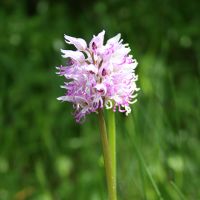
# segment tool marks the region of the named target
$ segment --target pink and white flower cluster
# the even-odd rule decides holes
[[[69,50],[61,50],[63,57],[68,59],[66,66],[56,67],[60,71],[56,73],[65,77],[68,81],[61,87],[67,90],[66,91],[65,95],[58,98],[58,100],[72,102],[75,110],[74,114],[77,122],[80,122],[88,114],[92,112],[96,112],[104,107],[108,109],[113,109],[115,112],[117,108],[121,112],[125,112],[127,116],[131,111],[130,104],[136,103],[136,92],[139,90],[136,85],[138,77],[135,73],[135,69],[137,65],[137,61],[129,54],[131,50],[128,46],[128,44],[122,44],[123,40],[119,38],[122,36],[119,34],[108,40],[104,45],[104,38],[105,32],[104,30],[96,36],[94,36],[88,46],[84,39],[72,37],[66,35],[64,36],[66,43],[74,45],[77,49],[75,51]]]

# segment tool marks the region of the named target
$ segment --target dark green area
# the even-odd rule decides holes
[[[106,200],[106,188],[101,153],[101,147],[96,118],[95,114],[90,115],[83,125],[76,124],[72,116],[72,105],[58,102],[55,97],[61,96],[64,91],[58,87],[64,80],[55,74],[55,67],[65,62],[60,55],[60,48],[71,48],[64,41],[63,37],[64,33],[73,36],[81,37],[89,41],[92,35],[106,29],[106,40],[120,32],[125,42],[129,43],[133,54],[139,63],[138,69],[140,90],[137,103],[133,105],[132,113],[128,118],[118,112],[117,117],[118,182],[118,190],[119,200],[154,200],[158,199],[173,200],[185,199],[192,200],[200,199],[200,55],[200,1],[172,0],[159,1],[143,0],[107,0],[102,1],[92,0],[87,1],[75,0],[62,1],[44,0],[31,0],[27,1],[1,0],[0,5],[0,200]]]

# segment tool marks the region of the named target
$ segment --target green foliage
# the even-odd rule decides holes
[[[76,124],[72,115],[72,105],[58,102],[55,98],[63,94],[63,90],[58,87],[64,80],[55,75],[55,66],[65,62],[60,56],[59,48],[70,48],[64,43],[63,34],[86,38],[88,41],[95,34],[105,28],[108,38],[121,31],[125,42],[129,43],[139,63],[138,69],[140,90],[137,103],[133,105],[133,112],[128,118],[121,114],[117,114],[118,186],[119,199],[128,200],[134,199],[143,200],[164,199],[168,200],[191,199],[200,199],[200,154],[199,150],[200,142],[200,56],[199,1],[174,1],[170,0],[162,1],[126,0],[80,1],[52,1],[48,0],[24,1],[3,0],[0,4],[0,124],[0,200],[23,199],[39,200],[73,199],[78,200],[106,200],[106,188],[101,153],[101,147],[96,114],[91,114],[83,125]]]

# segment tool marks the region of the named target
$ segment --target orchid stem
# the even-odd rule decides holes
[[[114,180],[114,184],[116,189],[117,188],[116,183],[116,178],[117,180],[116,174],[117,176],[116,169],[116,136],[115,119],[115,112],[112,111],[114,110],[108,110],[108,135],[110,148],[111,156],[111,161],[112,169]],[[116,190],[115,192],[117,192]]]
[[[116,188],[115,179],[113,175],[113,170],[112,166],[111,162],[112,163],[110,151],[107,135],[106,126],[104,118],[103,111],[102,109],[99,109],[98,112],[99,126],[100,130],[100,134],[102,142],[103,153],[105,169],[106,173],[106,178],[107,182],[108,192],[109,200],[117,200],[116,193]]]

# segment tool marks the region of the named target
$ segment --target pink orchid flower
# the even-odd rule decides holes
[[[58,98],[58,100],[72,102],[75,110],[74,114],[77,122],[81,122],[87,114],[98,111],[99,108],[113,109],[113,111],[119,110],[119,112],[124,112],[127,116],[131,111],[130,104],[136,103],[136,93],[139,89],[136,84],[138,77],[135,73],[135,69],[138,63],[133,57],[133,56],[129,54],[131,50],[127,44],[124,44],[120,34],[110,39],[104,45],[104,38],[105,32],[104,30],[95,37],[94,35],[88,47],[85,40],[65,35],[65,39],[66,43],[74,45],[76,49],[75,51],[69,50],[61,50],[63,57],[68,59],[66,66],[56,67],[60,71],[56,73],[64,77],[68,80],[62,88],[66,89],[66,94]]]

